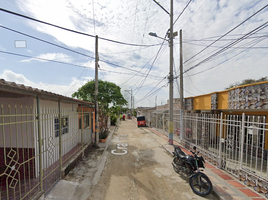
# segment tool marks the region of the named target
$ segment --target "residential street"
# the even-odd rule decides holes
[[[187,178],[182,177],[174,172],[171,164],[172,158],[161,145],[166,145],[166,141],[145,128],[137,128],[137,126],[131,119],[126,121],[122,121],[118,129],[114,134],[107,150],[107,161],[105,167],[98,184],[92,188],[91,196],[87,199],[125,200],[128,199],[134,200],[153,199],[206,199],[216,199],[212,194],[205,198],[200,197],[194,194],[189,186]]]

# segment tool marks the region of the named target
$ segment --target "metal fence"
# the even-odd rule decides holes
[[[38,106],[13,105],[1,104],[0,107],[0,199],[33,199],[47,192],[61,177],[70,161],[82,155],[93,139],[92,130],[92,122],[93,112],[84,112],[63,104],[64,107],[60,107],[61,105],[56,102],[54,106]]]
[[[174,135],[180,136],[181,132],[182,132],[182,139],[180,139],[180,143],[187,148],[191,148],[196,145],[207,161],[227,171],[243,181],[248,185],[253,186],[255,190],[268,194],[268,156],[267,152],[268,148],[268,124],[265,116],[240,115],[206,114],[187,113],[183,115],[183,132],[181,129],[180,116],[179,112],[174,111]],[[154,113],[151,119],[153,127],[167,131],[166,121],[168,120],[168,114],[160,114]],[[163,123],[158,123],[159,118],[163,118]]]

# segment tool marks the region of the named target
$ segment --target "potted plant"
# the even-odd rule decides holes
[[[108,137],[108,131],[103,131],[105,132],[100,132],[99,137],[99,142],[101,142],[105,143]]]

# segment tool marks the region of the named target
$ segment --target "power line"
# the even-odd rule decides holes
[[[85,69],[84,68],[81,74],[80,74],[72,85],[68,91],[65,95],[66,97],[69,93],[70,92],[74,89],[72,88],[76,88],[74,87],[78,84],[76,84],[77,82],[84,73],[84,76],[85,78],[88,68]],[[88,64],[91,64],[92,60],[91,62]]]
[[[189,39],[185,38],[184,37],[183,42],[188,41],[192,41],[190,42],[194,41],[198,42],[201,41],[199,42],[208,41],[214,41],[216,40],[212,38],[217,38],[221,36],[212,36],[210,37],[199,39]],[[236,37],[237,36],[241,36],[245,34],[229,34],[231,35],[227,35],[231,37],[232,36]],[[225,39],[221,39],[221,41],[227,41],[234,40],[237,38],[231,39],[233,38],[227,39],[227,38]],[[258,34],[262,34],[264,36],[266,36],[266,35],[268,32],[264,32],[262,33],[256,33],[256,35]],[[249,37],[249,39],[253,38],[262,37],[262,36],[253,36],[254,37]]]
[[[158,90],[153,91],[160,83],[164,81],[165,78],[163,78],[154,88],[143,97],[138,101],[137,100],[136,104],[142,101],[143,101],[148,98],[154,95],[155,94],[164,87],[165,87],[169,84],[166,84],[157,89]]]
[[[134,74],[133,74],[131,78],[129,78],[122,84],[120,85],[122,86],[127,82],[137,75],[138,73],[138,72]],[[142,70],[142,68],[143,70],[154,57],[155,56],[157,55],[155,55],[141,68],[140,73]]]
[[[262,38],[258,40],[256,38],[255,41],[252,42],[256,42],[255,43],[251,45],[251,46],[244,50],[240,52],[226,60],[214,66],[202,71],[198,72],[194,74],[188,75],[191,76],[192,76],[200,74],[210,70],[217,67],[226,62],[230,60],[244,52],[247,51],[247,50],[252,48],[252,46],[253,46],[265,39],[267,38]]]
[[[192,0],[189,0],[187,4],[177,18],[173,24],[174,26],[175,24],[181,16],[186,9],[188,7]]]
[[[72,52],[75,53],[85,56],[90,58],[95,59],[95,57],[90,56],[86,54],[73,50],[59,45],[52,43],[42,39],[29,35],[13,29],[0,25],[0,28],[3,28],[10,31],[26,36],[39,41],[55,46],[61,48]]]
[[[0,53],[4,53],[6,54],[18,56],[28,58],[41,60],[46,61],[57,63],[69,65],[78,67],[87,68],[86,66],[79,65],[65,62],[59,61],[48,59],[38,57],[34,57],[21,54],[13,53],[14,52],[1,51],[0,49]],[[90,69],[94,70],[93,69],[93,68],[89,68]]]
[[[268,21],[266,22],[253,30],[246,34],[242,37],[239,38],[233,42],[224,47],[220,50],[203,60],[201,61],[197,64],[191,67],[185,71],[183,72],[185,73],[193,69],[206,62],[210,60],[216,56],[220,54],[228,49],[233,46],[242,41],[247,37],[248,37],[253,34],[254,34],[255,31],[259,31],[267,27]]]
[[[247,37],[242,40],[246,40],[250,38],[263,38],[264,36],[264,39],[268,37],[267,33],[266,35],[265,35],[254,37],[247,36]],[[227,48],[230,49],[242,49],[247,48],[246,45],[245,45],[238,47],[234,47],[234,45],[231,46]],[[197,59],[193,60],[189,63],[187,64],[193,63],[197,61],[202,59],[202,57],[198,58],[195,58]],[[268,48],[268,47],[252,47],[250,48],[259,49],[264,49]],[[224,47],[222,46],[212,46],[210,47],[218,48],[222,49]],[[217,52],[217,49],[214,50],[209,53],[211,53]],[[245,34],[239,34],[237,35],[241,35],[245,36]],[[232,39],[232,41],[235,40],[237,40],[237,37],[236,39]],[[256,31],[254,34],[258,34]],[[229,43],[225,45],[231,44],[233,43]],[[183,42],[186,43],[188,42]],[[194,44],[197,45],[199,44]],[[193,43],[192,45],[194,45]]]
[[[3,28],[10,31],[26,36],[48,44],[64,49],[80,55],[81,55],[94,59],[96,58],[88,55],[74,50],[61,46],[47,41],[30,35],[23,33],[19,31],[17,31],[13,29],[0,25],[0,28]],[[134,71],[132,70],[121,66],[107,61],[105,60],[101,60],[100,58],[100,62],[101,61],[108,64],[112,65],[129,70]],[[16,54],[19,55],[17,56],[27,57],[26,55]],[[29,55],[29,58],[39,59],[36,57],[30,57]],[[15,55],[17,55],[14,53],[9,53]],[[53,61],[51,60],[46,60],[49,61]],[[139,72],[137,71],[133,70],[136,72]],[[156,76],[155,76],[153,77],[158,77]]]
[[[184,26],[184,24],[185,24],[193,18],[193,17],[199,10],[204,4],[206,0],[204,0],[202,4],[201,4],[197,10],[195,10],[193,14],[192,14],[190,19],[189,19],[185,22],[183,22],[185,23],[181,25],[183,28]]]
[[[127,68],[119,65],[117,64],[112,63],[108,61],[103,60],[99,59],[101,60],[98,60],[108,64],[121,68],[126,69],[130,71],[139,73],[141,71],[139,71],[132,69]],[[150,77],[155,78],[161,78],[163,77],[152,75],[150,75]]]
[[[85,66],[81,65],[59,61],[48,59],[38,57],[34,57],[21,54],[13,53],[14,52],[1,51],[0,49],[0,53],[3,53],[16,56],[23,57],[27,58],[40,60],[52,62],[56,63],[69,65],[79,67],[86,68],[94,70],[94,68],[89,68]],[[122,66],[107,62],[108,61],[102,61],[112,65],[114,65],[120,68],[124,68],[124,69],[135,72],[139,72],[139,71],[131,69],[125,68],[127,67],[122,67]],[[162,77],[150,75],[150,77],[155,78],[162,78]],[[147,77],[148,75],[143,74],[144,77]],[[123,74],[125,73],[119,72],[118,72],[116,73]],[[131,74],[130,74],[128,75],[133,75]],[[112,72],[111,70],[110,72]]]
[[[94,0],[92,0],[92,8],[93,14],[93,18],[94,32],[94,36],[95,34],[95,20],[94,7]]]
[[[240,26],[247,21],[260,12],[265,9],[268,5],[267,3],[266,5],[253,14],[249,17],[236,26],[220,37],[206,47],[193,56],[188,59],[184,62],[184,64],[188,62],[188,61],[192,59],[201,53],[215,43],[220,40],[228,34]]]
[[[67,31],[82,35],[88,36],[90,37],[94,37],[95,39],[95,36],[93,35],[81,32],[66,28],[53,24],[43,21],[37,19],[24,15],[14,12],[1,8],[0,7],[0,11],[2,11],[11,14],[28,19],[34,21],[51,26]],[[109,39],[101,37],[97,37],[100,39],[111,42],[123,45],[136,46],[157,46],[161,44],[143,45],[145,44],[134,44],[122,42]]]
[[[162,48],[165,41],[165,39],[168,33],[168,31],[167,31],[162,43],[158,51],[152,64],[148,71],[148,72],[145,78],[139,87],[136,93],[135,93],[136,95],[144,83],[150,72],[154,64],[155,63],[158,56]]]

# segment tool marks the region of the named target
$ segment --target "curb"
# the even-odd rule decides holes
[[[97,171],[95,172],[92,180],[93,182],[93,186],[97,185],[100,179],[102,171],[103,171],[106,163],[107,157],[107,151],[106,153],[108,146],[109,148],[110,141],[115,131],[116,131],[118,127],[116,124],[115,127],[112,133],[111,134],[110,133],[106,142],[106,147],[105,147],[103,152],[98,162],[97,166],[99,166]]]
[[[230,199],[237,200],[265,200],[265,198],[261,196],[262,195],[256,193],[251,189],[242,184],[240,184],[240,182],[234,178],[229,174],[223,170],[219,169],[208,162],[206,162],[207,164],[206,169],[208,174],[207,174],[211,180],[214,179],[213,182],[213,195],[220,200],[232,200]],[[175,144],[171,145],[163,145],[164,150],[165,148],[172,156],[172,151],[168,146],[172,146],[172,150],[174,145],[179,145],[186,154],[190,154],[190,152],[182,146],[181,146],[177,140],[173,139]],[[168,137],[165,135],[152,128],[148,128],[151,132],[157,135],[163,139],[168,140]],[[231,183],[235,183],[241,186],[236,186]]]

